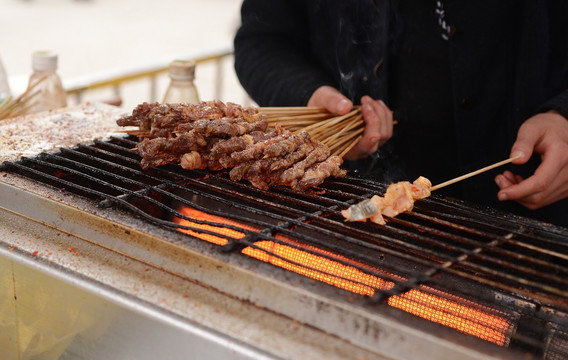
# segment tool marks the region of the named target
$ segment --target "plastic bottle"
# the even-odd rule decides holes
[[[200,101],[197,89],[194,83],[195,73],[195,62],[191,61],[175,60],[170,64],[169,71],[170,83],[166,91],[163,101],[163,103],[183,103],[196,104]]]
[[[8,80],[7,74],[4,67],[2,62],[0,58],[0,103],[11,95],[11,92]]]
[[[67,95],[57,71],[58,57],[56,53],[48,51],[39,51],[32,54],[32,68],[33,72],[29,79],[28,88],[37,84],[29,93],[33,94],[37,92],[39,93],[32,98],[30,103],[33,104],[30,108],[27,113],[33,113],[46,110],[59,108],[67,106]]]

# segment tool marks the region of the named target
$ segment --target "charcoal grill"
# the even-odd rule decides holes
[[[134,137],[116,137],[2,164],[2,207],[11,212],[58,229],[100,247],[174,276],[278,315],[281,322],[293,321],[298,327],[321,334],[311,339],[314,349],[334,342],[334,356],[352,358],[487,358],[562,359],[568,357],[568,229],[435,195],[417,202],[413,211],[388,220],[387,225],[345,222],[339,211],[354,203],[385,191],[385,185],[353,173],[341,179],[328,179],[320,187],[300,193],[282,186],[263,191],[246,183],[231,181],[227,172],[188,171],[172,164],[142,172],[138,155],[130,150],[138,143]],[[238,352],[256,357],[295,357],[286,351],[257,340],[246,344],[259,352]],[[11,254],[26,250],[11,242]],[[159,309],[176,313],[165,304],[156,304]],[[226,336],[247,343],[237,333]]]

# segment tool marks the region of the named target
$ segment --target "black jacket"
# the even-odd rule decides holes
[[[398,5],[406,0],[244,0],[242,8],[242,23],[235,38],[235,68],[241,83],[254,100],[261,106],[305,105],[312,93],[322,85],[332,85],[357,103],[362,95],[383,99],[397,114],[401,114],[393,139],[377,156],[352,164],[362,170],[373,164],[372,175],[382,175],[383,181],[407,180],[420,175],[431,178],[435,183],[482,167],[508,157],[518,129],[524,120],[540,111],[555,109],[568,117],[568,2],[559,0],[484,0],[472,1],[444,0],[445,17],[452,30],[443,58],[447,63],[448,83],[447,117],[441,121],[449,127],[443,138],[433,136],[426,125],[440,120],[424,114],[417,120],[415,104],[398,103],[392,89],[396,79],[392,74],[400,57],[400,46],[411,29]],[[492,181],[501,168],[454,185],[447,194],[568,226],[568,199],[536,212],[529,212],[513,202],[501,203],[496,200],[497,187]],[[529,166],[510,168],[515,172],[530,176],[539,162],[536,158]],[[430,69],[412,57],[410,66],[422,66],[425,75]],[[427,1],[432,7],[431,14],[435,15],[435,1]],[[424,35],[417,31],[411,35],[420,40]],[[415,88],[429,89],[429,82]],[[398,82],[398,86],[416,86]],[[432,84],[435,93],[437,81]],[[403,114],[415,114],[407,118]],[[445,153],[448,159],[441,161]],[[427,31],[438,31],[433,27]]]

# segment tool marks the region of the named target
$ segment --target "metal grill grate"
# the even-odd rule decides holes
[[[555,359],[566,354],[568,323],[568,230],[453,200],[434,196],[417,202],[414,211],[389,220],[386,226],[367,223],[346,223],[339,212],[349,205],[384,191],[385,185],[352,175],[339,179],[329,179],[319,188],[301,194],[284,187],[264,191],[240,182],[231,181],[226,172],[186,171],[177,166],[165,166],[142,172],[139,157],[130,150],[137,144],[134,138],[114,138],[109,141],[99,142],[3,164],[3,170],[19,174],[67,191],[96,200],[103,207],[121,207],[159,226],[188,233],[187,241],[206,240],[225,252],[236,252],[332,285],[345,291],[363,296],[374,306],[388,305],[499,345],[516,347],[546,358]]]

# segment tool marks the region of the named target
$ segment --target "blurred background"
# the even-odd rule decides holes
[[[242,0],[0,0],[2,11],[1,21],[0,56],[7,74],[13,95],[17,95],[25,91],[31,71],[31,56],[34,51],[47,50],[56,52],[59,58],[58,72],[69,95],[69,105],[86,101],[104,101],[119,96],[127,112],[142,101],[161,101],[169,81],[167,66],[174,59],[197,60],[195,84],[198,88],[201,100],[211,100],[216,99],[249,105],[250,101],[240,86],[234,73],[232,55],[232,40],[240,20],[239,13]]]

